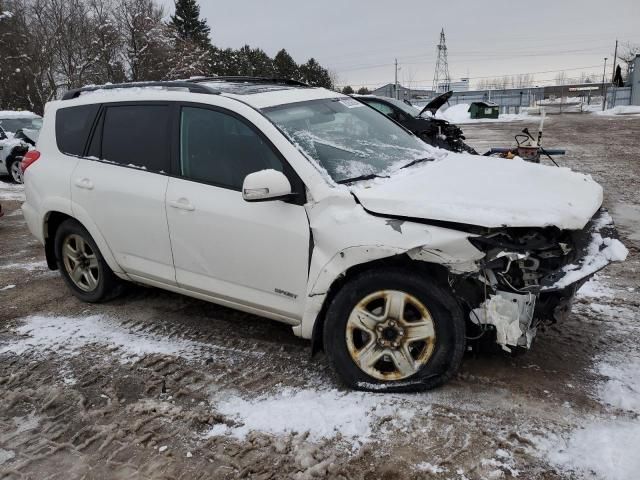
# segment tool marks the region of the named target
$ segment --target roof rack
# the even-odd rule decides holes
[[[183,88],[192,93],[212,94],[216,95],[221,93],[203,85],[188,81],[150,81],[148,82],[138,82],[100,85],[84,87],[67,91],[62,98],[62,100],[69,100],[79,97],[81,93],[102,90],[122,89],[133,88],[157,87],[176,88]]]
[[[234,82],[261,83],[268,84],[276,84],[305,87],[311,87],[306,83],[292,79],[273,77],[240,76],[215,76],[211,77],[205,77],[189,79],[188,82],[196,83],[205,82],[213,82],[217,81]]]

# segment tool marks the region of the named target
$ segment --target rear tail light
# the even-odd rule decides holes
[[[26,153],[23,158],[21,164],[21,168],[23,172],[24,173],[28,167],[38,160],[39,159],[41,155],[39,151],[35,150],[31,150]]]

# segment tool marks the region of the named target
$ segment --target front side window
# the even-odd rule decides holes
[[[415,160],[433,157],[431,147],[384,116],[353,99],[345,97],[294,103],[263,109],[266,116],[285,132],[292,143],[323,167],[336,182],[346,182],[354,178],[370,175],[385,175]]]
[[[240,190],[246,176],[251,173],[267,169],[283,170],[283,164],[269,145],[250,127],[235,116],[219,111],[195,107],[184,107],[181,112],[180,133],[180,165],[181,175],[186,178],[228,188]]]
[[[102,131],[101,152],[99,156],[102,160],[128,166],[140,168],[155,172],[168,172],[170,163],[169,121],[170,117],[169,107],[165,105],[123,105],[119,106],[107,106],[102,121]],[[94,152],[95,142],[91,142],[90,153]]]

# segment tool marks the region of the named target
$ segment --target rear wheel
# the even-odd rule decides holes
[[[8,161],[8,170],[11,177],[14,182],[19,183],[23,183],[23,175],[20,163],[21,163],[22,157],[14,157]]]
[[[77,298],[90,303],[105,301],[116,295],[119,291],[119,281],[105,261],[88,231],[74,220],[67,220],[61,224],[56,233],[55,242],[55,248],[57,263],[65,281]]]
[[[437,285],[434,280],[410,271],[396,269],[367,272],[360,275],[349,282],[337,293],[328,310],[324,328],[324,340],[325,348],[337,372],[350,387],[367,390],[404,391],[429,389],[440,385],[448,380],[457,370],[462,360],[465,345],[463,316],[457,304],[448,290]]]

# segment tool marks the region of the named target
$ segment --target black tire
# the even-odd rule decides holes
[[[7,160],[7,170],[11,178],[14,183],[23,184],[21,169],[19,174],[14,173],[14,168],[17,166],[20,170],[20,164],[22,157],[15,156]]]
[[[105,261],[98,248],[88,231],[78,222],[72,219],[68,219],[62,223],[56,231],[54,248],[57,264],[65,282],[75,296],[84,302],[93,303],[99,303],[112,299],[120,293],[122,285],[120,280],[118,279]],[[97,265],[93,270],[97,275],[97,281],[95,287],[89,291],[81,289],[72,278],[67,268],[63,259],[63,247],[66,239],[81,237],[95,257]]]
[[[348,386],[355,389],[370,391],[403,392],[428,390],[439,386],[448,381],[457,371],[462,361],[465,349],[465,323],[461,309],[448,288],[438,285],[435,280],[423,274],[404,269],[395,268],[368,271],[356,276],[343,286],[333,299],[327,310],[323,332],[323,338],[325,350],[335,370]],[[348,318],[355,307],[364,299],[375,292],[385,290],[396,290],[410,295],[421,302],[428,310],[431,316],[435,333],[435,345],[430,356],[422,366],[413,375],[397,380],[381,380],[369,375],[358,366],[349,352],[346,337]]]

